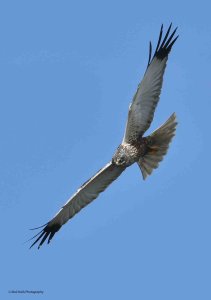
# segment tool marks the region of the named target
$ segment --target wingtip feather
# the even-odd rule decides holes
[[[48,243],[47,241],[48,245],[55,234],[61,227],[61,225],[57,224],[50,225],[49,222],[48,222],[46,226],[38,233],[30,239],[29,240],[29,241],[37,237],[37,238],[32,244],[29,249],[31,249],[35,244],[39,242],[38,247],[39,250],[41,246],[42,246],[47,238],[48,238]]]
[[[163,39],[162,41],[163,29],[163,25],[162,23],[161,27],[157,44],[153,57],[152,57],[151,53],[149,56],[148,65],[149,66],[154,58],[155,57],[162,60],[165,56],[166,58],[170,52],[173,45],[176,41],[179,36],[178,34],[173,40],[173,38],[178,28],[177,26],[173,31],[170,36],[169,36],[172,26],[172,21],[169,26]]]

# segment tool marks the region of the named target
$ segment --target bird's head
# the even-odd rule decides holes
[[[112,159],[112,162],[119,166],[127,166],[128,164],[128,158],[125,150],[123,146],[121,144],[117,149]]]

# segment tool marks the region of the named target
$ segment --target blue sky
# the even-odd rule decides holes
[[[211,262],[210,176],[210,142],[211,78],[210,73],[211,51],[211,26],[209,1],[194,2],[190,1],[94,1],[1,1],[0,6],[0,134],[1,138],[0,157],[1,278],[0,299],[13,299],[17,295],[9,294],[8,290],[41,290],[43,299],[96,299],[193,299],[210,299]],[[32,234],[29,229],[47,222],[79,186],[110,160],[123,135],[129,104],[146,67],[149,40],[156,44],[161,23],[167,28],[171,21],[177,26],[180,37],[172,50],[165,75],[161,98],[150,132],[159,126],[175,111],[179,122],[177,134],[166,157],[157,170],[144,182],[137,166],[132,166],[95,201],[69,222],[55,237],[50,245],[37,249],[27,250],[30,244],[24,243]],[[25,294],[20,297],[35,297]]]

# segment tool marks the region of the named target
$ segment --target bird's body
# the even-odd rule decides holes
[[[171,29],[170,25],[162,41],[163,26],[161,26],[160,34],[155,52],[152,58],[152,47],[150,42],[149,60],[146,71],[143,79],[139,85],[131,104],[130,103],[126,128],[123,140],[112,157],[111,161],[96,173],[92,178],[85,182],[48,223],[42,226],[44,228],[36,235],[33,238],[37,237],[30,248],[39,241],[38,249],[48,237],[48,244],[57,231],[70,219],[84,207],[92,201],[116,179],[120,176],[123,171],[132,164],[137,163],[141,170],[144,179],[152,173],[153,169],[157,168],[159,163],[167,152],[170,143],[175,133],[176,125],[176,115],[172,114],[168,120],[163,125],[148,136],[143,136],[147,129],[150,127],[159,98],[163,81],[163,77],[169,53],[178,36],[174,37],[176,29],[170,34]]]
[[[123,166],[128,167],[139,160],[142,155],[143,157],[145,153],[147,148],[147,139],[145,138],[139,138],[141,139],[133,143],[131,143],[123,142],[123,143],[119,145],[112,159],[112,161],[114,164]]]

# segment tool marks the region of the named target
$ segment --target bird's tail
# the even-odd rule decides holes
[[[175,133],[177,123],[176,119],[176,115],[174,112],[165,123],[146,138],[148,142],[147,149],[147,150],[144,156],[143,156],[139,159],[138,164],[141,170],[143,177],[143,179],[147,179],[145,178],[152,173],[153,169],[157,168],[159,164],[160,161],[162,161],[163,157],[167,152],[170,143]]]

